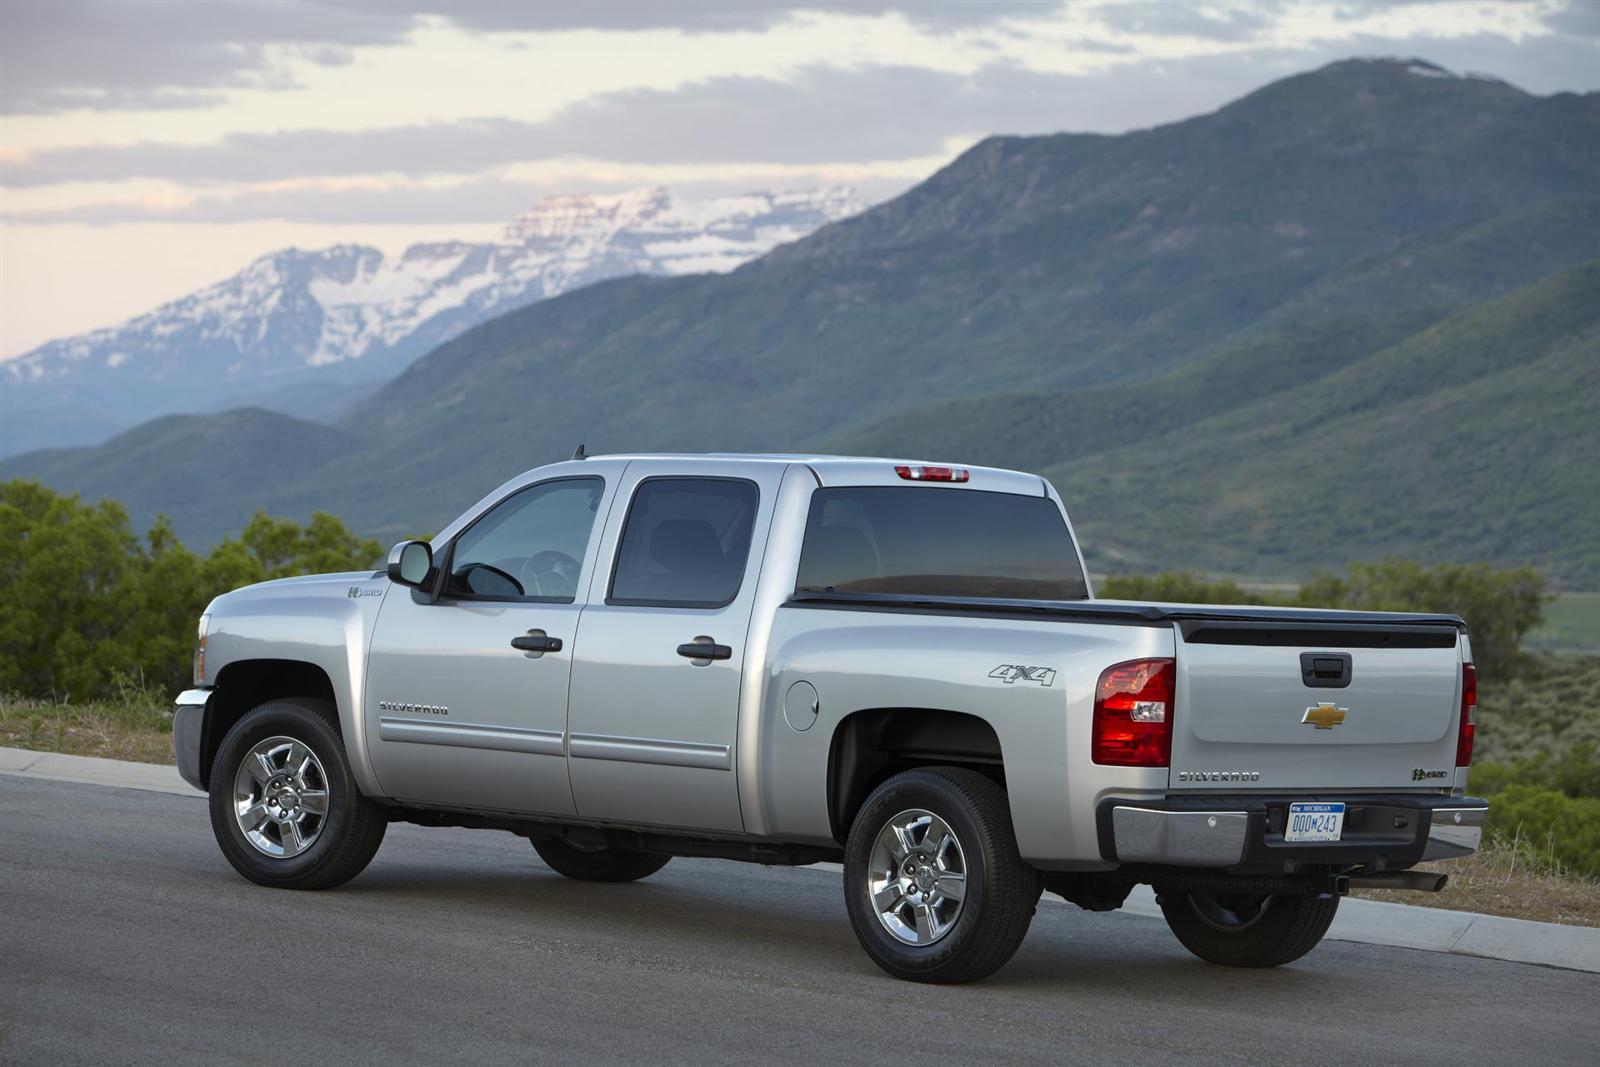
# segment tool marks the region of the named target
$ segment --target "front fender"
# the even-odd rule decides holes
[[[361,791],[375,797],[383,792],[373,772],[360,717],[364,701],[366,655],[374,624],[392,584],[384,577],[364,572],[265,583],[222,596],[211,604],[206,656],[207,678],[219,678],[229,665],[251,660],[285,660],[317,666],[330,681],[351,769]]]

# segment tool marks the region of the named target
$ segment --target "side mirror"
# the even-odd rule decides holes
[[[390,551],[387,562],[387,574],[390,580],[398,584],[419,588],[425,583],[433,567],[431,547],[427,541],[408,541],[396,544]]]

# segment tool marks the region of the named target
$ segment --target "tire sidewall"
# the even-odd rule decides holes
[[[305,880],[337,855],[339,843],[350,834],[356,790],[341,739],[325,717],[306,703],[279,700],[266,703],[247,713],[230,729],[220,746],[211,767],[209,804],[214,833],[226,857],[236,869],[261,884],[294,883]],[[315,842],[301,854],[287,859],[261,854],[244,836],[233,808],[233,787],[239,764],[254,745],[267,738],[282,735],[306,745],[323,765],[329,794],[328,813]]]
[[[846,905],[853,927],[865,950],[893,974],[920,975],[935,971],[961,954],[969,941],[976,936],[990,892],[989,880],[994,864],[991,848],[962,792],[946,779],[930,772],[888,782],[864,802],[847,840],[845,868]],[[871,852],[879,832],[890,817],[913,808],[928,810],[946,821],[959,842],[966,867],[966,895],[954,929],[930,946],[913,946],[898,940],[884,927],[871,902],[868,885]]]
[[[1338,898],[1327,901],[1311,896],[1281,895],[1272,897],[1258,921],[1236,930],[1220,929],[1204,920],[1197,912],[1189,891],[1162,892],[1161,908],[1171,931],[1189,951],[1203,960],[1221,965],[1251,968],[1280,966],[1303,956],[1321,940],[1337,911]]]

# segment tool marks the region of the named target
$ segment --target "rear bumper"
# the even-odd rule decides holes
[[[175,700],[173,727],[173,745],[178,771],[183,780],[198,789],[205,790],[200,764],[203,733],[207,705],[214,690],[207,688],[185,690]]]
[[[1343,796],[1212,796],[1138,800],[1109,798],[1097,808],[1097,828],[1102,858],[1119,863],[1205,868],[1241,874],[1292,873],[1308,866],[1367,866],[1377,870],[1403,869],[1421,861],[1466,856],[1479,847],[1488,803],[1482,799],[1398,794]],[[1290,801],[1344,801],[1346,812],[1342,840],[1323,843],[1287,843],[1282,837]]]

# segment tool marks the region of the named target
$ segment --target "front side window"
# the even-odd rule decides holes
[[[608,603],[708,608],[724,607],[738,595],[745,570],[759,495],[756,485],[746,480],[711,478],[653,478],[639,483],[624,526]]]
[[[1044,600],[1086,599],[1087,587],[1071,536],[1058,506],[1046,497],[956,489],[876,486],[820,488],[813,493],[797,581],[797,592],[842,592]]]
[[[603,480],[595,476],[542,482],[517,491],[484,514],[456,539],[444,595],[470,598],[519,599],[569,603],[575,601],[582,564],[604,489]]]

